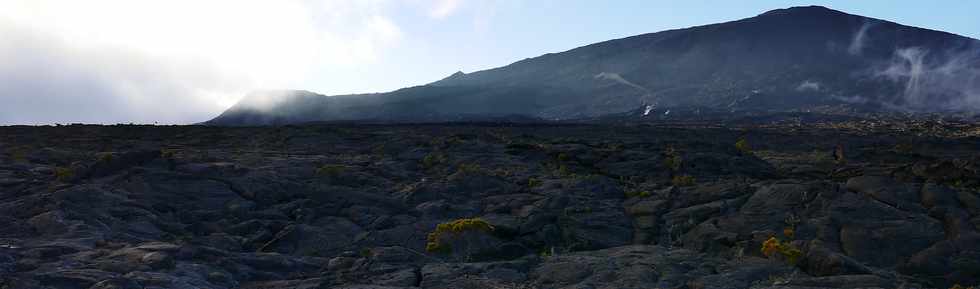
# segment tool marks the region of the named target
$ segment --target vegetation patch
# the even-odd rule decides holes
[[[748,155],[752,153],[752,149],[750,145],[747,140],[743,137],[744,138],[740,138],[735,144],[735,147],[738,152],[742,154]]]
[[[532,188],[540,186],[543,184],[543,181],[537,178],[532,177],[528,179],[528,187]]]
[[[61,182],[65,182],[71,180],[76,174],[75,170],[73,168],[65,167],[55,167],[54,170],[54,175],[57,181]]]
[[[435,229],[427,235],[426,251],[431,252],[441,252],[449,249],[449,245],[443,244],[442,239],[449,236],[448,235],[457,236],[465,232],[472,231],[492,232],[495,229],[494,226],[482,219],[478,218],[467,218],[465,219],[459,219],[449,222],[438,224]]]
[[[624,195],[628,198],[634,198],[639,197],[643,198],[651,196],[651,192],[643,190],[645,191],[626,191]]]
[[[340,175],[346,171],[347,167],[343,165],[337,164],[326,164],[328,165],[323,165],[316,169],[316,174],[319,176],[336,177]]]
[[[426,155],[422,160],[422,167],[426,169],[431,169],[446,162],[446,156],[440,153],[433,152]]]
[[[678,154],[672,150],[671,150],[666,153],[666,157],[664,160],[664,166],[670,170],[676,172],[680,170],[683,164],[683,158]]]
[[[780,256],[786,260],[786,261],[794,266],[802,255],[802,251],[797,248],[788,242],[783,242],[773,236],[763,243],[761,249],[762,254],[770,258],[775,258]]]
[[[696,180],[693,176],[687,175],[677,175],[672,178],[671,183],[673,186],[682,187],[692,186],[696,184]]]

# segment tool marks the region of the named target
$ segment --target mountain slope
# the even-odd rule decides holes
[[[834,106],[858,107],[871,110],[932,111],[953,109],[980,110],[980,41],[948,33],[906,26],[881,20],[852,15],[822,7],[811,6],[776,10],[743,20],[646,34],[598,43],[566,51],[523,60],[503,67],[467,74],[460,72],[430,84],[379,94],[334,96],[328,97],[305,92],[255,93],[210,122],[214,124],[261,124],[329,120],[434,121],[505,115],[520,115],[549,119],[565,119],[597,116],[634,110],[647,105],[662,107],[700,107],[731,110],[788,111]],[[248,109],[254,98],[272,98],[276,100]]]

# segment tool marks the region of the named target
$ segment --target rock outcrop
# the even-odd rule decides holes
[[[978,139],[879,134],[830,134],[820,128],[748,127],[740,131],[720,128],[586,125],[576,126],[351,126],[333,125],[252,128],[91,126],[0,128],[0,279],[0,288],[305,288],[939,288],[980,283],[980,164]],[[437,246],[427,246],[439,225],[473,217],[490,225],[473,229],[445,227]],[[848,147],[847,164],[832,156],[838,143]],[[740,138],[753,144],[751,152],[733,148]],[[778,239],[782,253],[761,250]],[[915,143],[913,150],[895,149],[897,143]]]

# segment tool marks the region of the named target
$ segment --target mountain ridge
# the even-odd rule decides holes
[[[467,73],[458,72],[436,82],[383,93],[330,96],[288,93],[282,95],[304,95],[271,107],[264,112],[242,109],[238,104],[207,124],[265,124],[339,120],[426,121],[453,121],[467,115],[522,115],[545,119],[569,119],[593,117],[629,111],[648,105],[660,107],[698,107],[772,111],[802,110],[825,106],[872,106],[886,111],[929,112],[961,108],[977,111],[980,106],[980,60],[980,41],[950,33],[903,25],[889,21],[854,15],[819,6],[806,6],[773,10],[746,19],[636,35],[595,43],[563,51],[525,59],[500,67]],[[963,76],[951,76],[951,67],[955,70]]]

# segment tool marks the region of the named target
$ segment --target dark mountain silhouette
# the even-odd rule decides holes
[[[849,14],[822,7],[812,6],[774,10],[743,20],[640,35],[598,43],[566,51],[523,60],[503,67],[468,74],[460,72],[430,84],[375,94],[326,96],[304,91],[257,91],[207,124],[224,125],[292,123],[314,121],[356,120],[398,121],[446,121],[517,116],[542,119],[576,119],[642,110],[646,107],[666,108],[683,107],[730,111],[797,111],[841,107],[872,111],[931,112],[953,110],[980,111],[980,41],[944,32],[906,26],[886,21]]]

